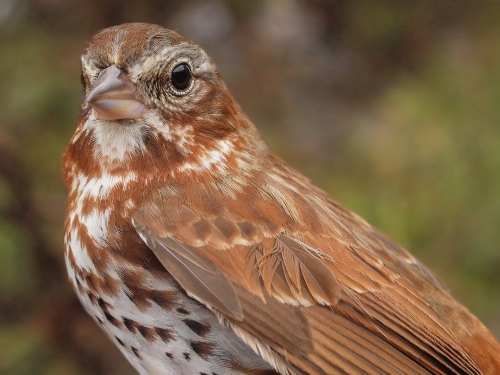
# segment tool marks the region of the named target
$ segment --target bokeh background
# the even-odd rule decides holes
[[[79,56],[88,39],[100,28],[129,21],[154,22],[176,30],[203,45],[218,65],[230,89],[278,153],[340,201],[404,245],[432,269],[475,314],[500,338],[500,5],[493,1],[463,2],[452,0],[408,2],[395,1],[269,0],[246,1],[212,0],[206,1],[0,0],[0,374],[75,374],[80,375],[134,374],[130,367],[80,307],[67,282],[64,268],[62,244],[66,191],[62,183],[60,169],[62,152],[76,125],[82,93],[79,76]]]

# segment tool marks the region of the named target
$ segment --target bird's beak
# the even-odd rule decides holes
[[[135,84],[127,77],[126,73],[113,64],[102,71],[94,84],[86,98],[86,102],[89,103],[94,110],[97,118],[104,120],[135,119],[142,117],[146,106],[141,101],[137,92]]]

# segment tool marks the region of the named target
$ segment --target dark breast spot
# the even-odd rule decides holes
[[[110,304],[106,302],[101,298],[99,298],[98,297],[97,302],[99,306],[103,312],[107,312],[110,306]]]
[[[98,304],[97,300],[98,301],[97,297],[89,291],[87,291],[87,296],[90,301],[93,305],[97,305]]]
[[[121,321],[117,319],[109,313],[108,312],[104,312],[104,314],[109,323],[117,327],[121,326],[122,322]]]
[[[146,341],[151,342],[153,339],[155,335],[155,331],[154,328],[147,327],[143,325],[138,325],[137,328],[140,333],[146,340]]]
[[[172,309],[176,304],[176,299],[179,293],[176,291],[164,291],[154,290],[150,293],[149,297],[154,303],[163,308],[163,309],[168,311]]]
[[[214,343],[205,341],[192,341],[190,345],[193,351],[199,356],[205,360],[209,359],[208,358],[212,353],[214,347]]]
[[[210,333],[210,326],[207,324],[202,323],[191,319],[184,319],[184,323],[195,333],[200,336],[205,336],[209,331]]]
[[[166,343],[173,339],[174,339],[174,331],[171,330],[167,328],[162,328],[156,327],[154,329],[156,333],[161,339],[162,341]]]
[[[142,359],[141,357],[138,349],[134,347],[131,347],[131,349],[134,354],[137,358]]]
[[[139,325],[137,322],[127,318],[123,317],[122,316],[122,320],[124,324],[129,331],[133,333],[135,333]]]
[[[177,312],[183,315],[189,315],[189,311],[188,311],[184,308],[182,307],[180,307],[176,309]]]
[[[116,336],[114,336],[115,339],[118,343],[120,345],[124,347],[125,347],[125,345],[123,341],[119,338]]]

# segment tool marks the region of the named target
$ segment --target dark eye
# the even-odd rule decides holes
[[[175,66],[171,73],[171,82],[173,86],[176,90],[183,91],[187,89],[190,86],[192,78],[191,72],[188,64],[184,63],[180,63],[179,65]]]

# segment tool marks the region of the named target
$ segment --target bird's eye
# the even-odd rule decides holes
[[[190,87],[192,79],[191,71],[187,63],[180,63],[172,69],[170,80],[171,78],[171,83],[174,88],[180,92],[184,91]]]

